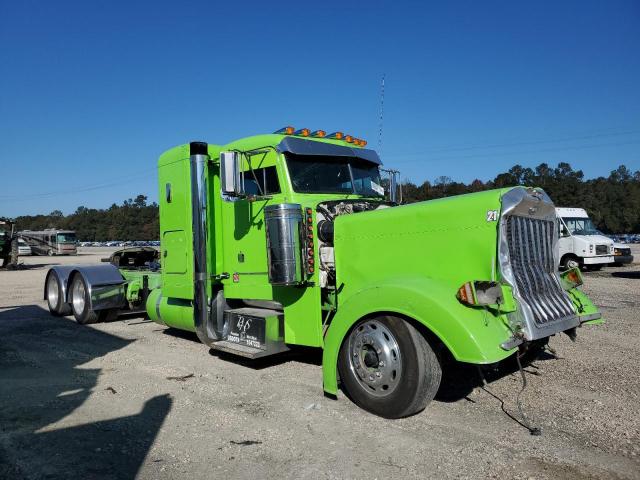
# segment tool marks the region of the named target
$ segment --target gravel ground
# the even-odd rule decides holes
[[[0,478],[160,479],[199,478],[428,478],[615,479],[640,478],[640,382],[638,378],[640,290],[640,264],[585,274],[585,289],[601,308],[608,323],[581,328],[576,343],[563,335],[550,339],[559,359],[547,354],[526,369],[528,386],[522,396],[525,411],[543,434],[535,437],[502,412],[500,398],[506,411],[518,417],[515,399],[522,382],[512,364],[486,374],[487,390],[481,389],[476,369],[459,365],[448,370],[438,398],[422,414],[396,421],[377,418],[357,408],[342,394],[337,401],[323,397],[319,352],[306,350],[254,364],[209,352],[194,336],[175,332],[136,316],[86,327],[66,318],[51,318],[41,297],[47,265],[59,263],[94,263],[108,251],[88,248],[75,257],[24,257],[24,270],[0,273]],[[634,248],[636,257],[640,261],[640,248]]]

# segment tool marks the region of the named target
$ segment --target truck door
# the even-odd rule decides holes
[[[189,157],[183,160],[170,162],[164,165],[160,164],[158,170],[160,190],[159,194],[160,208],[160,228],[163,295],[167,297],[186,299],[193,299],[193,255],[191,247],[192,229],[191,218]]]
[[[275,152],[251,158],[252,169],[245,163],[244,171],[245,192],[248,197],[224,202],[223,209],[223,254],[224,270],[230,273],[230,279],[225,282],[225,296],[229,298],[260,299],[270,300],[273,296],[272,288],[268,280],[268,273],[266,239],[266,231],[264,223],[264,209],[267,204],[280,202],[281,190],[275,160]]]
[[[561,217],[558,217],[559,237],[558,245],[559,251],[559,260],[567,253],[573,253],[573,241],[569,231]]]

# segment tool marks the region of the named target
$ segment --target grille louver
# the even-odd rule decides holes
[[[510,261],[518,290],[523,300],[528,304],[531,309],[535,323],[540,327],[546,326],[560,320],[576,316],[572,303],[561,286],[555,274],[555,264],[553,252],[553,235],[555,226],[555,222],[512,215],[507,218],[507,241]]]

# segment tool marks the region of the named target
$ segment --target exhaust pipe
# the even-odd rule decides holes
[[[211,325],[210,316],[210,300],[207,287],[209,278],[207,266],[207,252],[208,248],[207,227],[207,202],[208,198],[207,177],[208,145],[204,142],[191,142],[190,147],[190,165],[191,187],[193,254],[194,266],[193,270],[194,294],[193,304],[194,316],[194,324],[197,335],[201,342],[209,346],[214,342],[220,340],[220,335],[217,329]],[[216,324],[218,319],[220,309],[218,304],[216,309]],[[216,303],[219,304],[220,291],[216,298]]]

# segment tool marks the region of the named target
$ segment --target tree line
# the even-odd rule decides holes
[[[42,230],[48,228],[67,229],[75,231],[79,241],[136,240],[159,240],[159,212],[157,202],[147,203],[148,198],[144,195],[139,195],[134,199],[125,200],[122,205],[112,204],[108,209],[96,209],[83,206],[78,207],[74,213],[65,216],[60,210],[55,210],[47,215],[22,216],[15,218],[17,230]]]
[[[640,233],[640,171],[632,172],[623,165],[612,171],[609,176],[585,180],[582,170],[575,170],[567,163],[559,163],[555,168],[543,162],[534,169],[517,165],[486,182],[476,179],[468,184],[457,182],[446,176],[439,177],[432,182],[426,181],[420,185],[407,180],[402,183],[404,202],[409,203],[517,185],[542,187],[549,195],[557,206],[585,208],[598,228],[606,233]],[[159,240],[159,223],[157,202],[147,203],[147,196],[139,195],[134,199],[125,200],[121,205],[112,204],[108,209],[94,209],[81,206],[74,213],[65,216],[61,211],[56,210],[47,215],[22,216],[15,218],[18,230],[41,230],[47,228],[54,228],[75,230],[79,241],[134,240]]]
[[[403,183],[404,201],[408,203],[517,185],[542,187],[558,207],[574,207],[583,208],[587,211],[599,230],[605,233],[640,233],[640,170],[632,173],[624,164],[610,172],[609,176],[585,180],[583,172],[572,168],[568,163],[561,162],[554,168],[544,162],[533,169],[516,164],[506,172],[498,175],[492,180],[485,182],[477,179],[467,184],[453,181],[450,177],[439,177],[433,182],[426,181],[420,186],[409,181]]]

